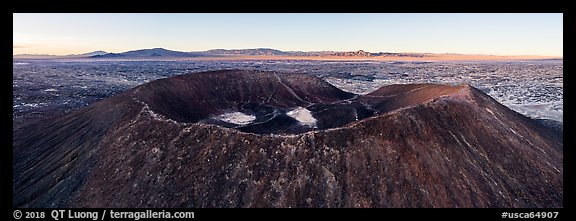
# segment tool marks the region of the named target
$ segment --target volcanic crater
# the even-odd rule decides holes
[[[181,75],[144,84],[124,93],[100,101],[72,113],[16,128],[13,137],[13,203],[15,207],[563,207],[563,135],[507,108],[479,90],[466,84],[456,86],[429,84],[389,85],[362,96],[340,90],[317,77],[305,74],[292,74],[262,71],[226,70]]]
[[[225,71],[179,76],[169,79],[160,80],[154,84],[136,88],[137,99],[149,105],[151,110],[177,122],[213,124],[246,132],[260,134],[296,134],[314,130],[319,130],[341,126],[352,121],[374,115],[375,111],[355,99],[357,95],[342,91],[320,79],[306,74],[287,74],[272,72],[246,71],[231,70]]]
[[[155,84],[147,85],[136,88],[136,99],[148,105],[152,111],[178,122],[212,124],[235,129],[244,132],[260,134],[297,134],[315,130],[321,130],[340,127],[352,122],[398,109],[413,106],[460,90],[470,86],[466,85],[455,86],[428,84],[396,85],[382,88],[372,93],[362,96],[342,91],[317,77],[304,74],[288,74],[272,72],[231,70],[179,76],[169,79],[158,80]]]

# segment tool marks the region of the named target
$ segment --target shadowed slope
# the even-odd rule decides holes
[[[104,100],[57,119],[49,119],[14,130],[13,139],[13,202],[15,206],[54,207],[66,205],[66,199],[82,185],[91,169],[95,164],[94,156],[101,140],[112,126],[120,122],[124,122],[133,117],[140,110],[129,101],[124,101],[123,95]]]

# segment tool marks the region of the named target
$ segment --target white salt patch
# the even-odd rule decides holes
[[[234,112],[230,113],[226,113],[218,116],[213,119],[215,119],[230,123],[241,125],[245,125],[249,124],[256,119],[256,117],[252,115],[248,115],[241,112]]]
[[[301,107],[299,107],[291,111],[287,112],[287,115],[295,119],[301,123],[299,124],[302,124],[309,127],[316,127],[316,120],[312,115],[310,111],[305,108]]]

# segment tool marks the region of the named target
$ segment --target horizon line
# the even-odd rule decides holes
[[[456,55],[479,56],[488,56],[511,57],[519,57],[526,56],[558,58],[563,58],[563,55],[550,55],[528,54],[497,54],[475,53],[442,52],[419,52],[407,51],[399,52],[385,51],[373,52],[362,49],[354,50],[311,50],[307,51],[301,50],[283,50],[272,48],[266,47],[244,48],[214,48],[205,50],[191,51],[182,51],[164,48],[162,47],[149,47],[143,48],[135,49],[119,52],[113,52],[102,50],[86,51],[88,52],[73,54],[32,54],[28,53],[24,54],[13,54],[13,58],[15,56],[71,56],[78,55],[87,54],[95,52],[104,52],[108,54],[111,53],[116,54],[129,52],[133,51],[144,50],[160,49],[172,51],[189,53],[200,52],[206,52],[212,50],[249,50],[266,49],[275,50],[283,52],[301,52],[305,53],[318,52],[357,52],[361,51],[369,53],[383,53],[406,54],[423,54],[446,55]],[[282,55],[273,55],[276,56],[284,56]],[[258,56],[257,54],[252,56]]]

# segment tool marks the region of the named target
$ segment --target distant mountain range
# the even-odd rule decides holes
[[[345,60],[350,59],[375,59],[404,61],[433,60],[441,61],[444,60],[561,60],[561,57],[541,56],[507,56],[485,55],[454,54],[412,53],[401,53],[383,52],[373,53],[362,50],[354,51],[311,51],[307,52],[301,51],[283,51],[267,48],[245,49],[214,49],[206,51],[193,51],[189,52],[175,51],[162,48],[152,48],[129,51],[120,53],[111,53],[103,51],[97,51],[81,54],[63,55],[39,55],[29,54],[13,55],[13,59],[137,59],[149,59],[153,60],[174,59],[199,58],[240,58],[277,59],[341,59]]]
[[[100,55],[108,54],[108,52],[102,51],[95,51],[93,52],[92,52],[81,54],[76,55],[76,56],[81,57],[97,56]],[[68,55],[71,56],[75,56],[73,55]]]
[[[29,58],[44,59],[48,59],[69,58],[84,58],[98,56],[104,55],[110,53],[103,51],[95,51],[93,52],[92,52],[80,54],[60,55],[39,54],[24,54],[14,55],[13,58]]]
[[[174,51],[161,48],[154,48],[152,49],[144,49],[131,51],[120,53],[108,53],[89,56],[91,58],[145,58],[164,57],[174,58],[193,57],[203,56],[199,53],[187,52]]]
[[[259,55],[265,56],[286,55],[291,55],[291,53],[290,52],[286,52],[274,49],[264,48],[259,48],[257,49],[235,49],[231,50],[221,49],[216,49],[210,50],[203,52],[197,52],[199,53],[207,55],[252,55],[254,56]]]
[[[348,57],[365,57],[388,56],[400,56],[421,57],[425,54],[388,53],[390,52],[371,53],[362,50],[354,51],[348,51],[344,52],[340,51],[314,51],[310,52],[294,51],[282,51],[268,48],[246,49],[234,49],[230,50],[226,49],[214,49],[206,51],[189,52],[175,51],[162,48],[154,48],[150,49],[143,49],[130,51],[119,53],[110,53],[103,51],[97,51],[88,53],[59,56],[55,55],[34,55],[30,54],[14,55],[13,58],[51,58],[55,59],[60,58],[176,58],[199,57],[214,57],[237,56],[325,56]]]

